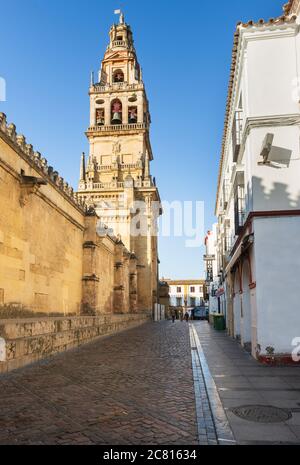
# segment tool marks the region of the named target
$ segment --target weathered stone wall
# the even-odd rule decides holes
[[[98,231],[97,227],[99,219],[93,209],[88,209],[68,185],[38,152],[34,152],[32,146],[26,143],[24,136],[17,135],[15,125],[7,125],[5,115],[0,112],[0,304],[0,319],[14,317],[78,315],[125,314],[137,311],[137,285],[138,275],[137,258],[129,252],[119,238]]]
[[[85,217],[83,207],[77,200],[67,183],[49,168],[46,161],[38,153],[34,153],[31,146],[25,143],[23,136],[16,135],[13,124],[7,127],[4,116],[0,114],[0,282],[0,306],[6,305],[6,309],[15,308],[22,314],[22,309],[42,313],[79,314],[82,296],[82,247]]]
[[[0,320],[0,373],[4,373],[38,361],[89,342],[100,337],[113,334],[139,325],[148,321],[150,317],[146,314],[130,314],[126,315],[105,315],[94,317],[83,316],[79,317],[27,319],[23,320]]]
[[[69,186],[25,140],[24,136],[18,135],[14,125],[7,125],[5,115],[0,112],[0,323],[0,374],[85,343],[101,336],[111,334],[145,322],[150,318],[148,314],[137,313],[137,296],[138,264],[137,257],[128,251],[120,239],[98,229],[99,218],[93,209],[86,207]]]

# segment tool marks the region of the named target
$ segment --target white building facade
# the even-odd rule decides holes
[[[170,296],[170,307],[185,307],[190,308],[198,306],[203,306],[204,304],[205,280],[179,280],[177,281],[167,280],[170,290],[169,292]]]
[[[240,341],[257,358],[266,362],[272,354],[273,360],[291,360],[295,339],[300,337],[300,307],[297,289],[300,273],[300,53],[300,0],[294,0],[285,5],[283,16],[266,22],[262,21],[238,25],[235,35],[223,143],[220,166],[216,207],[218,221],[216,246],[220,292],[223,288],[226,295],[226,313],[229,333]]]

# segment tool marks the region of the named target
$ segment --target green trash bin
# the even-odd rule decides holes
[[[215,314],[214,317],[214,329],[215,329],[219,331],[224,331],[226,328],[226,324],[225,320],[224,315],[219,314]]]

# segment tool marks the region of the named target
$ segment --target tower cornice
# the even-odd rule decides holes
[[[92,85],[89,90],[89,95],[93,94],[108,93],[122,92],[139,91],[145,91],[145,87],[143,82],[136,83],[130,84],[126,82],[122,83],[116,83],[104,85],[98,84]]]

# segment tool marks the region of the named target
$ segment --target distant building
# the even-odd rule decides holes
[[[160,305],[164,305],[165,309],[165,314],[167,318],[169,315],[170,300],[170,296],[169,291],[170,291],[168,283],[165,281],[159,281],[159,286],[158,290],[159,296],[159,303]]]
[[[205,280],[164,280],[169,284],[170,304],[171,307],[192,307],[204,305],[205,285]]]

